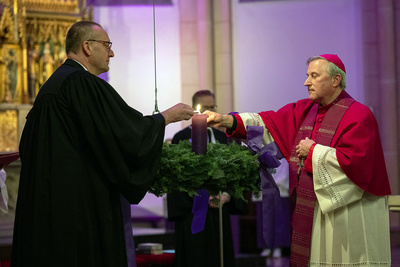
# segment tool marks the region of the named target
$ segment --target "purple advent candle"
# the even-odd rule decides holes
[[[192,143],[192,152],[193,152],[198,155],[201,154],[206,154],[207,148],[207,115],[205,114],[194,114],[192,118],[192,131],[191,135]]]

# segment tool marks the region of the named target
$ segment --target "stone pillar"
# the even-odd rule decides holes
[[[381,92],[380,97],[381,116],[380,117],[380,128],[382,137],[382,144],[388,169],[388,173],[391,180],[392,190],[393,194],[400,194],[399,171],[398,163],[400,162],[398,147],[398,122],[399,103],[397,101],[397,89],[396,84],[397,80],[396,73],[396,59],[395,36],[395,28],[394,5],[393,0],[377,0],[378,21],[378,35],[379,43],[378,47],[379,77],[379,86],[377,91]]]
[[[400,195],[399,167],[400,157],[399,153],[400,101],[397,95],[398,80],[396,74],[396,35],[395,29],[396,19],[394,0],[367,0],[361,1],[363,18],[364,58],[365,96],[366,104],[371,107],[378,121],[386,164],[393,195]],[[400,227],[400,222],[398,214],[391,214],[391,226]]]
[[[213,12],[212,5],[209,0],[197,0],[197,44],[199,82],[199,90],[207,89],[208,90],[214,91],[214,65],[213,42]]]
[[[214,52],[215,76],[214,91],[216,95],[217,104],[219,113],[228,113],[233,111],[233,84],[232,41],[232,33],[231,29],[232,25],[231,16],[231,0],[213,0],[214,20]]]
[[[219,112],[226,113],[233,110],[233,98],[231,32],[231,5],[229,0],[194,0],[192,1],[179,1],[181,49],[182,99],[184,103],[191,104],[191,97],[197,90],[208,89],[215,93]],[[184,126],[191,122],[183,122]]]
[[[182,102],[191,105],[191,97],[199,88],[199,72],[198,70],[199,66],[198,62],[197,23],[197,6],[196,1],[179,1],[180,29],[181,70],[181,80]]]

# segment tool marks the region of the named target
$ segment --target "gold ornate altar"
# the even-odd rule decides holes
[[[18,144],[20,135],[25,122],[25,118],[41,86],[53,72],[66,59],[65,48],[65,38],[67,31],[72,24],[80,20],[92,20],[91,10],[86,10],[86,0],[0,0],[0,151],[9,151],[18,150]]]

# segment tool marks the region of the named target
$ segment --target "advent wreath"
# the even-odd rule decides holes
[[[258,196],[260,192],[260,181],[259,164],[257,158],[258,154],[254,155],[249,151],[247,147],[232,143],[228,145],[217,143],[209,143],[207,147],[207,152],[203,155],[197,155],[191,151],[191,144],[187,139],[177,144],[173,144],[163,143],[161,162],[156,177],[149,191],[151,193],[157,196],[177,191],[182,192],[186,192],[191,196],[195,195],[197,189],[207,189],[211,195],[216,195],[221,191],[228,192],[232,197],[245,200],[244,196],[244,192],[252,192]]]

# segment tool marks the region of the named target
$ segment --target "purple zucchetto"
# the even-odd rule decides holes
[[[345,67],[343,63],[339,57],[337,55],[333,54],[324,54],[319,56],[322,57],[336,65],[338,67],[346,73]]]

